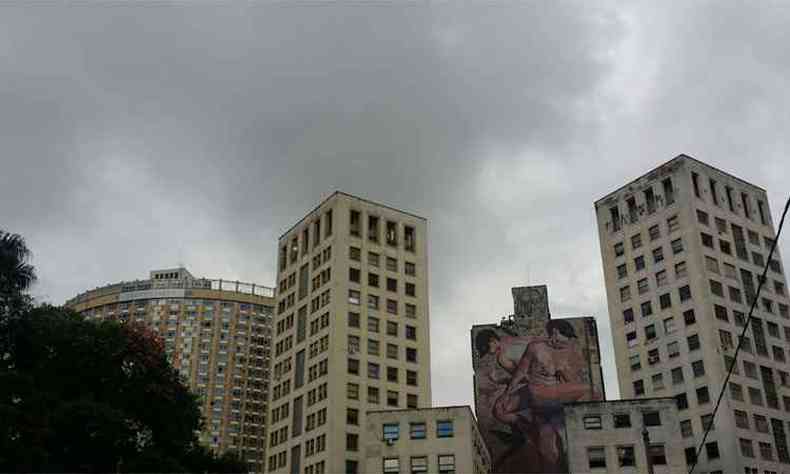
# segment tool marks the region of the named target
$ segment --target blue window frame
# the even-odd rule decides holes
[[[450,420],[446,420],[442,421],[437,421],[437,437],[440,438],[453,437],[454,433],[453,422]]]

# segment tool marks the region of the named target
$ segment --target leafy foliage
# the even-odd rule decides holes
[[[71,310],[46,305],[35,307],[21,293],[34,279],[32,269],[2,260],[14,252],[3,248],[0,252],[0,269],[4,304],[0,306],[0,461],[0,472],[244,472],[247,466],[232,455],[216,456],[198,443],[197,433],[202,427],[198,399],[179,380],[177,371],[167,362],[160,337],[142,325],[87,321]],[[0,244],[24,242],[19,239],[7,239],[8,234],[1,234]],[[16,255],[25,259],[28,252],[16,248]],[[21,269],[24,274],[15,276],[7,274]]]

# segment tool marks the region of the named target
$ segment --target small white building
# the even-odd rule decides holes
[[[486,474],[490,472],[491,460],[488,450],[478,429],[476,420],[469,406],[453,406],[417,409],[372,411],[367,412],[366,429],[364,442],[365,473],[393,473]]]
[[[565,425],[565,437],[567,444],[570,473],[631,474],[642,473],[663,474],[682,473],[688,470],[685,460],[683,439],[680,432],[677,406],[674,397],[604,401],[578,402],[564,405]]]

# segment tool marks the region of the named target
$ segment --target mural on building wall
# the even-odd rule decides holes
[[[603,393],[596,332],[593,318],[549,319],[548,304],[531,305],[540,310],[534,314],[517,314],[498,325],[473,326],[472,335],[476,412],[478,422],[492,455],[495,473],[568,473],[566,450],[562,436],[564,425],[562,406],[565,402],[602,399]],[[519,300],[524,293],[513,290],[516,309],[521,309]],[[533,303],[541,298],[533,293],[530,297]],[[538,287],[540,292],[545,296],[545,287]]]

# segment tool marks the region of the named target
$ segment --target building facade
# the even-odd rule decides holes
[[[678,413],[675,398],[670,397],[627,400],[578,402],[564,405],[564,434],[568,442],[569,473],[591,473],[632,474],[642,473],[667,474],[688,472],[684,457],[684,443],[680,433]]]
[[[274,305],[274,292],[272,288],[241,282],[195,278],[184,268],[151,271],[149,279],[117,283],[85,292],[66,302],[65,306],[75,310],[88,318],[144,323],[163,339],[167,356],[191,390],[201,396],[201,412],[207,421],[205,430],[201,435],[201,441],[218,453],[230,450],[237,452],[248,465],[250,472],[263,472],[265,457],[266,396],[268,389],[272,314]]]
[[[280,237],[278,244],[278,266],[274,353],[270,399],[268,472],[319,474],[325,473],[360,472],[364,463],[362,437],[368,411],[377,409],[418,408],[431,406],[431,395],[428,296],[427,223],[424,218],[337,191]]]
[[[475,409],[480,431],[492,456],[492,473],[553,473],[568,472],[567,439],[563,437],[563,403],[587,400],[599,400],[605,397],[596,322],[592,317],[553,319],[549,313],[547,286],[513,287],[514,314],[498,323],[473,326],[471,331],[472,357],[474,373]]]
[[[778,251],[768,263],[767,259],[775,234],[765,190],[685,155],[681,155],[595,202],[608,303],[621,395],[626,398],[673,396],[678,402],[680,431],[689,465],[694,462],[694,450],[708,425],[713,427],[700,454],[695,472],[777,473],[790,471],[787,435],[790,425],[790,380],[787,349],[790,338],[790,319],[786,283]],[[715,418],[711,415],[729,365],[734,364],[735,371]],[[736,361],[733,356],[751,304],[757,298],[757,306]],[[756,297],[758,281],[766,262],[770,265],[762,292]]]
[[[371,411],[367,413],[364,438],[364,474],[382,473],[393,474],[405,473],[476,474],[486,474],[490,472],[491,460],[487,447],[478,429],[474,415],[468,406],[452,406],[417,409]]]

